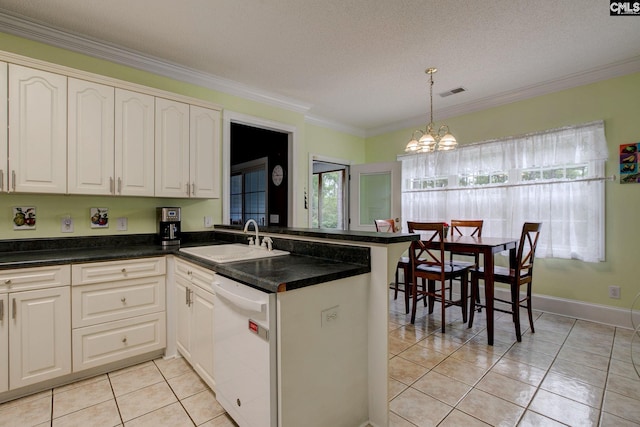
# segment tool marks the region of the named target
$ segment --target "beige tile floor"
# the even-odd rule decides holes
[[[389,353],[390,427],[437,426],[640,426],[640,380],[631,363],[632,331],[555,315],[535,313],[535,335],[526,329],[521,343],[517,343],[510,316],[496,313],[495,346],[487,346],[484,313],[477,314],[473,330],[462,324],[459,308],[449,308],[445,335],[440,333],[439,312],[429,315],[420,307],[415,327],[404,313],[402,297],[395,301],[390,298]],[[182,358],[167,360],[159,359],[78,382],[0,405],[0,427],[139,426],[186,426],[231,427],[236,426],[216,401],[213,394]],[[640,344],[634,343],[635,360],[640,361]]]
[[[524,329],[522,343],[517,343],[511,316],[497,312],[493,346],[487,345],[484,311],[476,316],[472,330],[462,323],[460,307],[447,308],[446,334],[440,333],[439,310],[429,316],[420,304],[415,326],[410,324],[410,316],[405,314],[403,298],[400,294],[397,300],[390,298],[389,355],[390,427],[437,426],[640,426],[640,379],[633,366],[631,350],[636,364],[640,365],[640,336],[632,343],[633,331],[566,317],[534,312],[534,335],[529,331],[527,317],[521,317]]]
[[[165,360],[159,359],[70,384],[0,405],[0,427],[52,426],[57,427],[109,427],[118,426],[133,427],[181,426],[232,427],[236,425],[217,402],[211,390],[203,383],[183,358]]]

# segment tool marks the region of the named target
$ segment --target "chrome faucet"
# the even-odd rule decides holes
[[[245,224],[244,229],[244,231],[245,235],[248,231],[248,228],[251,223],[253,223],[255,231],[255,242],[253,241],[253,237],[249,237],[249,245],[254,245],[258,247],[260,247],[260,242],[258,225],[256,221],[253,219],[249,219]]]

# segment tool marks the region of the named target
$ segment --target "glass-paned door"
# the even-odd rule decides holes
[[[312,175],[312,228],[344,229],[344,195],[345,169],[315,173]]]
[[[389,163],[382,163],[355,165],[351,166],[350,189],[350,230],[375,231],[374,220],[392,218],[400,222],[401,202],[401,162],[391,162]]]

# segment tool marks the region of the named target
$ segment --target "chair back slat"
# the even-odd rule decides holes
[[[466,235],[478,237],[481,237],[482,234],[483,220],[451,220],[451,231],[452,235],[459,235],[461,236]]]
[[[535,252],[537,245],[542,224],[540,223],[534,223],[526,222],[523,226],[522,232],[519,243],[517,254],[517,260],[518,262],[517,267],[518,271],[516,277],[524,271],[528,274],[530,273],[533,267],[535,256]]]
[[[426,222],[407,222],[409,232],[420,234],[420,240],[412,241],[410,254],[414,269],[421,265],[425,265],[439,267],[443,266],[445,261],[443,236],[444,230],[444,224],[440,222],[436,223]]]
[[[376,219],[374,221],[377,233],[378,232],[380,232],[395,233],[396,231],[395,221],[392,219]]]

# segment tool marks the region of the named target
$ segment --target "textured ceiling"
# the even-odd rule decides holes
[[[439,67],[434,77],[434,106],[437,119],[616,75],[640,70],[640,16],[610,17],[608,0],[438,0],[180,0],[0,0],[0,12],[17,19],[23,19],[205,73],[309,107],[308,116],[342,124],[370,135],[421,119],[425,123],[429,112],[427,67]],[[462,86],[466,92],[444,98],[435,95]]]

